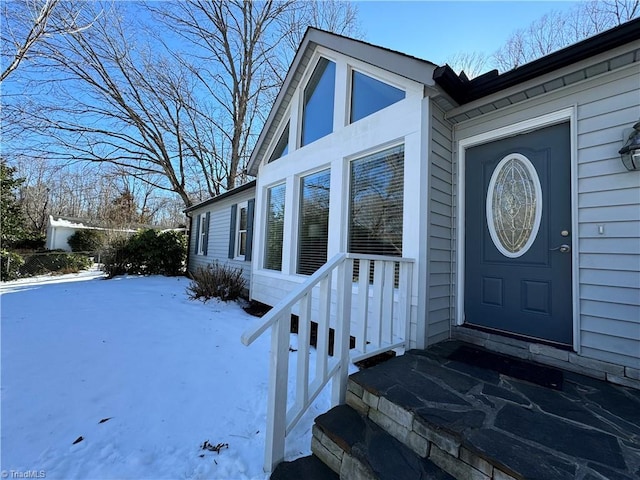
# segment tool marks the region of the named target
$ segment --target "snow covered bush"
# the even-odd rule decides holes
[[[242,275],[241,269],[222,264],[220,264],[216,261],[205,268],[199,268],[191,275],[192,279],[190,284],[187,288],[187,292],[190,299],[200,299],[206,301],[212,298],[219,298],[224,301],[234,300],[245,295],[246,286],[246,282]]]

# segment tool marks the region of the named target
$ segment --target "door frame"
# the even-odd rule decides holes
[[[580,330],[578,264],[578,256],[579,234],[578,227],[577,140],[576,105],[570,107],[513,124],[457,140],[457,165],[456,169],[458,181],[456,190],[457,204],[455,212],[457,217],[456,226],[457,230],[456,247],[456,275],[457,281],[456,292],[457,296],[456,305],[455,325],[464,325],[465,245],[465,172],[466,150],[472,147],[515,135],[525,133],[549,126],[569,121],[570,127],[571,184],[570,186],[571,194],[572,266],[571,270],[572,280],[573,350],[580,354],[580,343],[579,334]]]

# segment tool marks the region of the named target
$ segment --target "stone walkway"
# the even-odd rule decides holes
[[[467,451],[517,478],[558,480],[565,479],[598,480],[640,480],[640,392],[569,372],[542,366],[496,354],[459,342],[451,341],[436,345],[425,351],[414,350],[370,369],[363,370],[353,375],[350,379],[367,391],[382,397],[410,412],[431,429],[438,429]]]

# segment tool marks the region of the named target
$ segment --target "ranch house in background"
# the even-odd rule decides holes
[[[636,388],[640,387],[640,172],[626,169],[619,153],[640,117],[640,20],[635,20],[505,73],[491,72],[471,80],[443,66],[367,43],[311,28],[307,31],[255,147],[247,170],[258,180],[189,209],[192,216],[189,268],[216,259],[232,262],[250,273],[250,298],[275,307],[242,338],[247,344],[272,327],[272,391],[269,402],[271,436],[266,463],[267,469],[282,459],[284,434],[316,394],[316,387],[334,377],[334,402],[344,401],[350,335],[356,339],[351,358],[363,358],[391,348],[423,348],[453,338],[500,352]],[[331,327],[335,330],[336,356],[316,368],[315,385],[306,373],[291,410],[276,371],[284,360],[285,327],[291,314],[319,323],[319,352]]]
[[[252,252],[255,191],[255,181],[251,181],[230,191],[192,206],[184,211],[191,217],[190,242],[188,253],[188,270],[193,273],[199,268],[215,263],[241,269],[247,285],[250,285]]]

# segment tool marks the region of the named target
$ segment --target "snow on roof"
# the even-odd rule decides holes
[[[136,229],[110,228],[106,226],[101,226],[89,220],[69,217],[57,216],[49,215],[49,225],[52,227],[63,227],[79,229],[84,229],[107,230],[123,232],[136,232]]]

